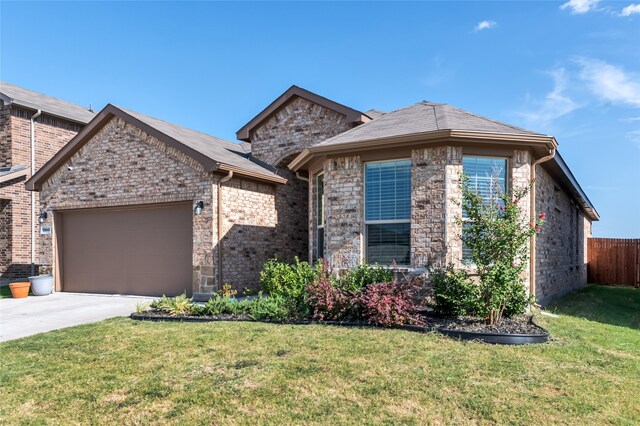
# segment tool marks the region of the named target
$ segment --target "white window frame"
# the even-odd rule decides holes
[[[385,224],[411,223],[411,207],[408,219],[390,220],[366,220],[366,168],[367,164],[396,162],[401,161],[409,161],[410,167],[410,178],[412,165],[411,158],[404,157],[400,158],[370,161],[365,162],[362,167],[363,183],[363,191],[362,198],[363,202],[364,242],[363,247],[364,251],[363,256],[364,260],[368,265],[368,238],[368,225]],[[409,227],[409,250],[411,250],[411,227]],[[399,263],[395,266],[409,268],[410,264],[401,264]],[[410,204],[412,197],[412,192],[410,189]],[[381,267],[385,267],[387,265],[380,265]],[[411,255],[410,255],[409,262],[411,262]]]

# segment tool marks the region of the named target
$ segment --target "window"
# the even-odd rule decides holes
[[[411,165],[410,160],[399,160],[397,161],[375,162],[365,164],[365,214],[367,263],[391,264],[394,260],[398,265],[410,265],[410,221],[411,199]]]
[[[324,237],[325,215],[324,186],[324,174],[319,174],[316,178],[316,209],[317,214],[316,218],[317,226],[317,258],[324,258]]]
[[[498,190],[506,192],[507,170],[507,159],[502,158],[463,156],[463,173],[467,177],[471,189],[483,197],[486,203],[490,203],[495,196]],[[471,258],[471,254],[470,249],[463,244],[463,261],[468,262]],[[463,233],[469,228],[463,222]],[[466,221],[466,214],[463,210],[463,221]]]

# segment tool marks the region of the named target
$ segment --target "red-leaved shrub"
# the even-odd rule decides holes
[[[418,288],[414,282],[389,282],[369,284],[356,291],[349,291],[336,286],[326,260],[322,265],[315,280],[306,288],[307,300],[313,311],[313,318],[317,320],[362,320],[384,326],[389,326],[407,324],[423,324],[414,301],[414,296]]]
[[[356,314],[357,307],[354,304],[357,300],[352,292],[338,288],[332,284],[331,272],[326,261],[323,261],[321,268],[318,272],[316,279],[306,287],[307,297],[307,301],[311,306],[313,310],[312,315],[314,319],[321,320],[346,320],[353,319]]]
[[[363,290],[358,297],[362,317],[369,322],[385,326],[389,326],[407,324],[414,324],[419,325],[423,323],[417,312],[417,307],[414,301],[414,297],[417,287],[414,283],[410,281],[406,283],[393,281],[395,282],[378,283],[367,285]]]

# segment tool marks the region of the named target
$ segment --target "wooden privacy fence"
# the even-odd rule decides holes
[[[588,279],[590,283],[627,285],[640,287],[640,239],[591,238],[588,238]]]

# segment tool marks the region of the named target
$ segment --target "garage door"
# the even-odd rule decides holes
[[[178,295],[185,291],[191,293],[192,265],[192,212],[190,203],[140,207],[133,209],[97,209],[63,212],[59,222],[61,279],[63,291],[78,292],[147,295]]]

